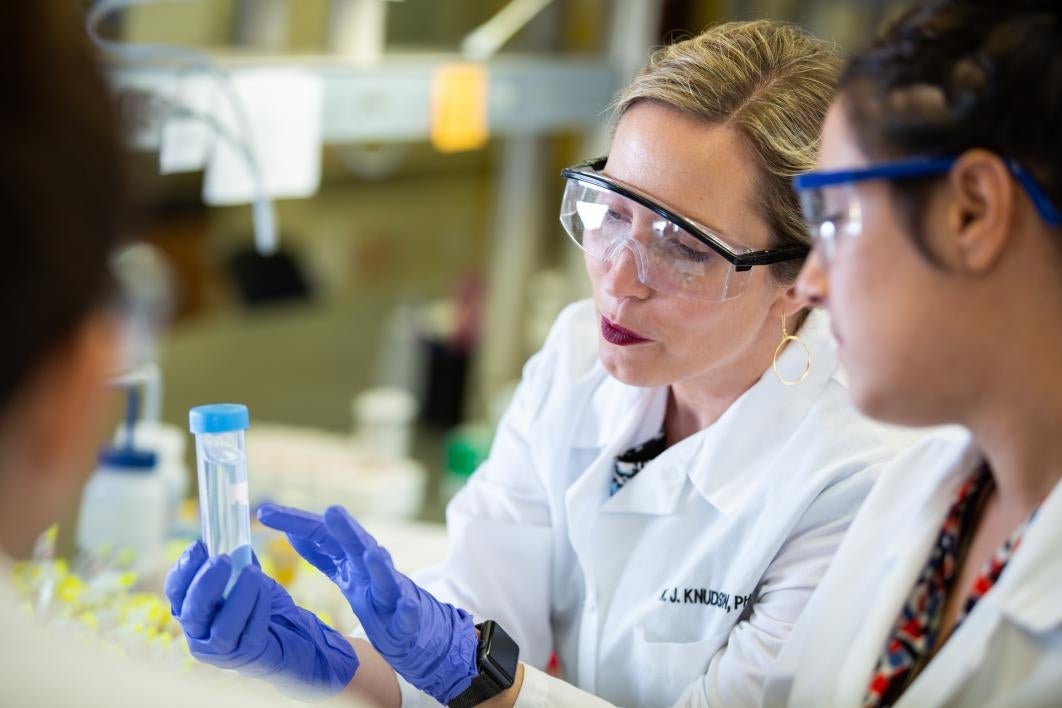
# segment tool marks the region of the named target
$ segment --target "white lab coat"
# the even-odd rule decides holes
[[[770,674],[765,705],[824,708],[861,706],[873,671],[902,606],[922,570],[958,487],[983,460],[965,435],[926,441],[882,470],[879,483],[852,526],[818,592],[814,596]],[[896,703],[897,708],[1036,706],[1062,706],[1062,482],[1044,502],[996,585],[986,594]]]
[[[621,705],[759,706],[764,672],[786,638],[873,481],[874,467],[914,441],[910,433],[875,424],[855,413],[841,379],[825,313],[814,312],[799,333],[814,356],[811,375],[799,386],[784,387],[769,369],[715,424],[667,449],[610,499],[607,492],[615,456],[661,430],[668,388],[636,388],[608,376],[597,356],[598,320],[590,301],[570,305],[558,318],[542,350],[530,360],[510,406],[499,425],[490,456],[447,508],[450,554],[444,565],[416,575],[439,598],[469,610],[478,620],[495,619],[517,640],[524,663],[542,669],[555,649],[567,682]],[[594,699],[538,671],[527,671],[520,704],[586,705]],[[431,701],[403,683],[403,704]],[[803,352],[792,347],[782,354],[797,371],[803,363]]]

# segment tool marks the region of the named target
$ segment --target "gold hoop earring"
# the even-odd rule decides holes
[[[810,373],[812,365],[812,356],[808,347],[799,337],[794,334],[789,334],[787,330],[786,320],[786,316],[782,314],[782,338],[775,351],[772,363],[772,367],[776,376],[783,385],[790,386],[797,385],[803,382]],[[787,380],[780,372],[778,368],[778,357],[790,342],[796,342],[803,348],[807,356],[807,362],[801,375],[795,380]]]

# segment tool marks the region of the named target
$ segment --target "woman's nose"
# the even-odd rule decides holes
[[[801,270],[796,283],[796,291],[804,302],[813,307],[821,307],[826,304],[828,297],[828,280],[819,248],[814,248],[807,258]]]
[[[614,298],[635,297],[643,299],[651,293],[651,288],[642,281],[639,272],[639,256],[635,249],[639,248],[638,244],[628,240],[617,246],[604,265],[604,271],[602,275],[602,284],[606,292]]]

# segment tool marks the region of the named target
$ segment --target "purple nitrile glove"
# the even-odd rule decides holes
[[[370,642],[400,675],[415,687],[445,704],[464,691],[478,673],[476,655],[478,639],[471,615],[446,603],[442,603],[394,568],[389,553],[340,506],[330,507],[323,517],[305,511],[268,504],[259,508],[258,517],[263,524],[286,533],[295,550],[337,584],[361,622]]]
[[[171,604],[171,612],[182,626],[191,653],[196,659],[221,668],[234,669],[245,675],[264,678],[284,689],[326,697],[339,693],[352,679],[358,667],[358,659],[351,645],[340,633],[324,624],[312,613],[296,605],[288,592],[261,571],[256,558],[241,571],[227,598],[222,596],[232,571],[231,560],[223,554],[210,559],[203,543],[197,540],[184,553],[170,570],[165,583],[165,593]]]

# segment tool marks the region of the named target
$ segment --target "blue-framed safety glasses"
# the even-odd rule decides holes
[[[809,250],[805,245],[755,250],[681,215],[645,194],[601,173],[608,157],[601,157],[564,169],[561,174],[567,181],[559,218],[567,234],[588,256],[602,263],[610,263],[627,251],[634,259],[639,280],[655,290],[712,301],[733,299],[742,293],[753,267],[803,258]]]
[[[940,158],[918,157],[856,169],[805,173],[794,178],[794,188],[798,194],[814,245],[820,249],[827,262],[831,260],[836,250],[838,239],[858,236],[862,230],[862,211],[852,186],[860,182],[879,179],[892,181],[933,176],[947,173],[957,161],[957,156]],[[1053,227],[1062,227],[1062,209],[1053,204],[1029,172],[1015,160],[1005,160],[1008,169],[1024,190],[1043,221]]]

